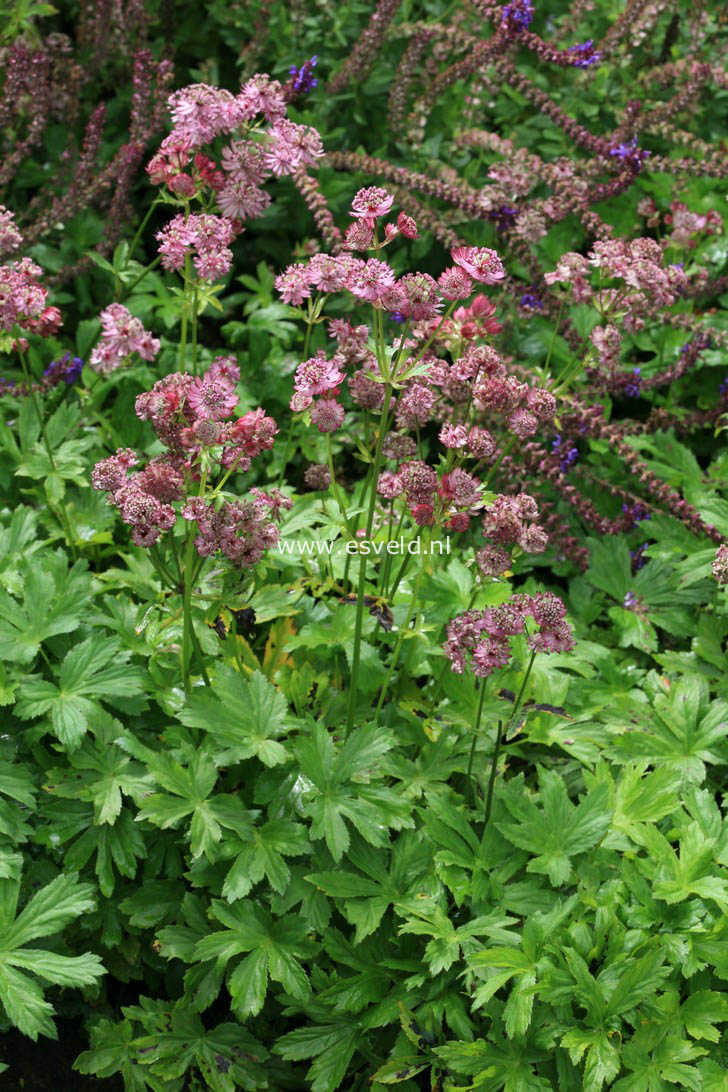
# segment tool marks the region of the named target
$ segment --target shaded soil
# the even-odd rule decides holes
[[[41,1039],[35,1044],[28,1038],[12,1031],[0,1036],[0,1060],[8,1066],[8,1070],[0,1074],[0,1092],[123,1092],[123,1082],[117,1077],[102,1080],[82,1075],[72,1069],[75,1060],[82,1051],[88,1049],[88,1045],[78,1033],[77,1026],[73,1021],[57,1020],[59,1040]]]

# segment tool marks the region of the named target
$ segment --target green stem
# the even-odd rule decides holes
[[[341,493],[335,474],[333,463],[333,459],[331,438],[331,434],[327,433],[326,437],[327,445],[327,457],[330,476],[331,487],[345,525],[348,537],[352,537],[351,529],[349,525],[346,505]]]
[[[195,566],[194,545],[195,533],[194,524],[190,522],[187,528],[187,533],[184,562],[183,599],[183,625],[182,666],[183,682],[185,693],[189,695],[191,688],[190,667],[192,659],[192,654],[196,644],[196,636],[194,632],[191,605],[193,587],[196,579]],[[198,494],[201,498],[205,492],[207,477],[207,470],[203,469],[201,474]],[[202,665],[202,655],[197,644],[198,654]]]
[[[191,344],[192,370],[193,374],[197,374],[197,364],[198,346],[197,342],[198,320],[198,283],[195,279],[192,296],[192,313],[191,317],[192,335]]]
[[[129,247],[128,255],[131,258],[145,228],[154,210],[159,202],[156,200],[151,204],[138,229]]]
[[[161,259],[158,255],[149,265],[145,267],[131,284],[125,289],[121,295],[122,300],[129,296],[135,288],[146,275],[161,263]]]
[[[405,637],[417,609],[420,586],[426,568],[425,553],[414,585],[408,614],[404,625],[400,628],[392,659],[386,676],[381,688],[380,695],[374,713],[374,724],[378,723],[380,713],[383,706],[390,682],[397,665]]]
[[[535,659],[536,653],[532,652],[522,683],[513,708],[504,730],[502,721],[498,721],[498,728],[491,768],[486,803],[484,822],[487,827],[491,812],[498,761],[503,739],[518,716],[525,691]]]
[[[188,288],[190,276],[190,260],[189,253],[185,255],[184,278],[184,291],[182,309],[181,332],[179,350],[179,361],[178,370],[184,373],[186,370],[186,353],[188,321]]]
[[[57,464],[48,437],[43,416],[38,397],[33,385],[34,381],[18,337],[16,344],[31,400],[37,418],[41,436],[53,474],[57,476]],[[72,556],[76,556],[75,546],[70,524],[63,500],[61,499],[57,511],[45,492],[49,507],[59,521],[66,537]]]
[[[483,707],[486,689],[485,680],[481,680],[480,683],[481,690],[476,719],[466,772],[466,779],[469,786],[473,805],[475,805],[477,797],[476,786],[472,776],[472,771],[476,747],[479,734]]]
[[[353,652],[345,737],[349,734],[353,725],[356,703],[364,606],[364,596],[366,577],[366,554],[360,554],[359,574]],[[371,478],[369,507],[367,518],[365,538],[370,540],[377,498],[377,484],[384,440],[387,430],[389,405],[391,397],[391,383],[386,383],[384,400]],[[377,349],[377,359],[383,359],[383,347],[378,342]]]

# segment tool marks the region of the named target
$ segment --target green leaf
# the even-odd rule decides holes
[[[248,681],[231,668],[222,666],[217,671],[213,685],[213,694],[205,693],[193,694],[180,714],[181,721],[188,726],[202,729],[211,734],[220,750],[218,757],[221,765],[256,756],[265,766],[273,766],[285,761],[287,756],[285,746],[276,740],[284,733],[289,716],[285,697],[257,670]]]
[[[539,794],[540,808],[514,786],[513,791],[505,795],[505,802],[515,821],[497,823],[498,828],[511,843],[533,855],[526,870],[548,875],[552,885],[558,886],[568,881],[572,871],[571,857],[593,848],[606,832],[612,814],[607,786],[602,782],[590,790],[578,805],[573,805],[567,795],[565,783],[556,772],[539,767]]]

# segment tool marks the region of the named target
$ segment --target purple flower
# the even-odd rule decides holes
[[[566,474],[573,465],[578,460],[579,454],[578,450],[574,445],[569,446],[569,442],[564,440],[558,433],[552,443],[552,450],[559,455],[561,472]]]
[[[520,301],[521,306],[529,309],[542,310],[543,308],[543,303],[537,296],[530,292],[526,292],[521,296]]]
[[[318,80],[314,77],[313,72],[318,60],[318,56],[314,55],[309,59],[304,61],[300,68],[294,65],[289,68],[289,73],[293,78],[293,90],[295,94],[309,94],[318,84]]]
[[[76,382],[80,377],[84,364],[83,359],[67,354],[58,361],[54,361],[47,367],[43,373],[44,378],[48,379],[53,384],[63,381],[70,385]]]
[[[639,397],[641,393],[641,369],[637,367],[633,369],[632,376],[634,377],[624,386],[624,394],[628,397]]]
[[[585,42],[568,47],[568,52],[576,55],[572,66],[582,69],[586,69],[599,62],[601,58],[601,53],[593,49],[593,40],[590,39]]]
[[[527,28],[533,20],[534,10],[531,0],[512,0],[503,9],[501,24],[504,26],[509,25],[514,29]]]

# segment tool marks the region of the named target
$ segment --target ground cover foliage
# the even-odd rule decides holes
[[[0,320],[0,1025],[6,1046],[0,1088],[29,1087],[21,1043],[61,1038],[56,1084],[144,1092],[431,1089],[721,1092],[728,1088],[728,836],[726,832],[728,564],[726,135],[726,14],[715,0],[415,1],[329,5],[274,1],[196,4],[15,2],[3,8]]]

